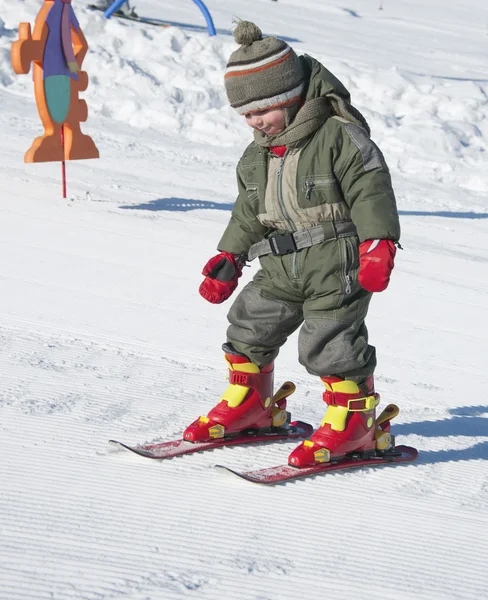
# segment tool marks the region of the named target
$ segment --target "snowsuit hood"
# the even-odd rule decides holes
[[[331,115],[338,116],[344,118],[350,122],[363,127],[370,135],[370,128],[365,118],[351,103],[350,93],[340,80],[333,75],[328,69],[315,59],[307,55],[300,56],[300,59],[308,82],[305,95],[305,103],[317,98],[326,98],[331,108]]]
[[[350,122],[363,128],[369,136],[370,131],[366,121],[359,111],[351,105],[349,92],[345,87],[335,76],[316,60],[309,56],[305,55],[299,58],[305,78],[305,95],[294,118],[284,131],[274,136],[269,136],[257,130],[254,131],[254,140],[257,145],[262,147],[283,146],[291,147],[299,144],[318,130],[330,116],[338,116]]]

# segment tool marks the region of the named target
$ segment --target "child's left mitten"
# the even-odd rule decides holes
[[[358,280],[361,286],[366,290],[370,292],[380,292],[386,289],[389,283],[391,272],[394,266],[394,260],[396,252],[396,248],[393,240],[379,239],[374,240],[367,240],[361,243],[359,249],[360,267],[359,269]]]

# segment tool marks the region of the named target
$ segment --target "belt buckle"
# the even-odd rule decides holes
[[[287,233],[285,234],[279,234],[270,238],[269,239],[271,250],[273,255],[278,256],[289,254],[297,251],[296,243],[292,233]]]

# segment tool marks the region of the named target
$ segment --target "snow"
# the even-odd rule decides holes
[[[41,2],[0,0],[0,281],[0,434],[0,600],[171,600],[175,599],[292,600],[302,597],[359,600],[393,597],[404,600],[481,600],[488,596],[488,421],[487,390],[488,134],[487,10],[485,0],[467,0],[454,5],[436,0],[361,1],[315,0],[206,0],[219,34],[211,39],[196,3],[138,0],[138,13],[180,24],[167,29],[131,24],[88,11],[80,0],[72,2],[91,48],[84,64],[91,81],[85,93],[90,115],[83,127],[100,149],[101,159],[67,163],[68,199],[61,199],[60,164],[23,164],[23,154],[41,131],[30,76],[15,76],[8,57],[20,21],[33,23]],[[250,129],[227,106],[222,80],[226,59],[235,46],[230,33],[233,16],[256,20],[265,33],[286,37],[299,53],[315,55],[347,85],[390,164],[402,220],[402,246],[390,288],[374,298],[367,325],[378,352],[377,387],[384,401],[401,406],[394,428],[398,443],[414,445],[421,451],[417,463],[322,476],[269,488],[226,477],[213,468],[216,463],[247,470],[284,462],[295,443],[226,448],[158,463],[112,449],[106,442],[113,437],[132,444],[179,437],[187,424],[214,404],[226,386],[222,351],[229,305],[211,306],[198,295],[201,267],[214,252],[236,196],[235,164],[250,139]],[[289,404],[294,416],[318,426],[324,412],[321,384],[298,365],[295,335],[282,350],[276,366],[277,384],[291,378],[298,386]],[[256,272],[256,264],[245,270],[242,284]]]

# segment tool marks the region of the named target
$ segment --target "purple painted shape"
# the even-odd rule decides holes
[[[77,81],[78,77],[76,73],[71,73],[68,67],[67,60],[63,47],[62,30],[62,24],[63,8],[68,12],[67,20],[65,17],[65,22],[69,28],[69,39],[71,39],[71,25],[77,32],[79,28],[79,24],[72,7],[71,4],[64,3],[60,0],[54,0],[54,4],[51,8],[45,21],[49,29],[48,35],[45,47],[43,61],[43,73],[44,79],[49,76],[56,75],[66,75]]]
[[[72,43],[71,34],[70,20],[69,19],[70,15],[69,10],[70,6],[65,3],[63,8],[61,22],[61,41],[64,55],[67,63],[71,63],[76,62]]]

